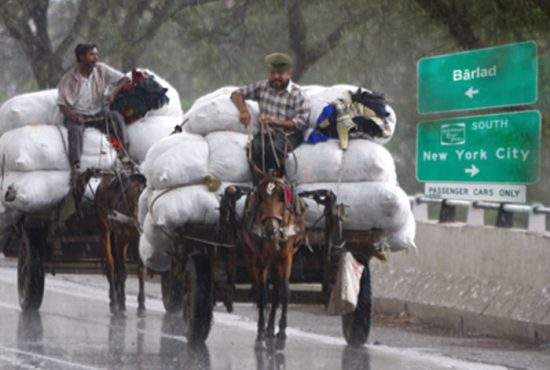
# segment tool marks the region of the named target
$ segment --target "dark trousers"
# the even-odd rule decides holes
[[[68,119],[65,119],[65,124],[68,131],[68,151],[69,161],[71,165],[79,163],[82,155],[83,147],[83,140],[84,130],[88,128],[95,128],[106,134],[108,134],[112,137],[116,137],[127,151],[129,146],[126,125],[123,116],[119,113],[115,111],[106,111],[90,117],[86,117],[87,121],[83,123],[74,122]]]
[[[263,134],[260,133],[255,135],[252,141],[251,148],[252,152],[251,157],[252,164],[260,170],[264,172],[275,171],[284,171],[285,160],[290,152],[291,152],[303,142],[303,133],[299,131],[283,132],[278,130],[272,132],[271,138],[274,140],[272,144],[270,137],[267,133]],[[256,171],[252,171],[254,178],[254,183],[257,184]]]

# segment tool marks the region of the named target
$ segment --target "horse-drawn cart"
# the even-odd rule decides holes
[[[161,287],[163,303],[167,312],[183,312],[187,337],[190,341],[204,342],[210,332],[215,302],[222,302],[230,313],[233,309],[233,302],[237,275],[243,275],[241,242],[235,228],[236,224],[241,221],[235,211],[238,198],[226,191],[222,198],[220,209],[220,221],[218,225],[187,225],[171,233],[173,240],[172,265],[170,270],[161,274]],[[105,271],[95,205],[92,200],[84,198],[79,207],[80,212],[62,222],[62,206],[37,214],[27,214],[23,216],[11,236],[12,241],[5,251],[8,256],[18,256],[18,288],[20,305],[23,310],[38,310],[44,294],[45,273],[60,273],[97,274]],[[342,316],[343,334],[349,344],[358,345],[365,343],[369,334],[372,307],[369,262],[371,258],[380,254],[374,245],[380,238],[380,233],[373,231],[362,232],[343,230],[342,223],[344,209],[331,191],[321,190],[301,193],[301,197],[311,198],[324,208],[324,226],[307,229],[306,243],[315,254],[309,258],[322,261],[320,270],[314,269],[315,281],[322,284],[323,300],[327,305],[336,277],[340,257],[344,251],[349,251],[364,267],[361,279],[357,307],[355,311]],[[128,265],[128,273],[137,271],[139,256],[130,254]]]
[[[351,345],[363,345],[367,340],[370,331],[372,307],[372,296],[369,263],[372,257],[385,258],[377,246],[383,235],[382,230],[355,231],[343,229],[344,205],[337,202],[336,195],[330,190],[305,191],[298,194],[301,198],[310,198],[323,207],[324,227],[307,227],[305,242],[310,250],[320,254],[322,265],[316,281],[322,284],[323,300],[327,307],[337,280],[338,269],[341,268],[340,260],[346,251],[351,253],[357,262],[363,266],[359,284],[360,288],[357,299],[357,304],[354,311],[342,315],[342,330],[347,343]],[[226,190],[221,202],[220,213],[220,228],[228,238],[226,242],[233,243],[238,246],[243,244],[236,230],[243,226],[236,210],[236,202],[241,196],[248,194],[251,190],[238,187]],[[234,259],[234,254],[240,251],[232,250]],[[231,276],[231,269],[227,275]]]
[[[4,251],[7,257],[18,257],[18,267],[17,272],[19,301],[22,310],[38,310],[41,305],[44,293],[45,277],[47,273],[94,274],[105,272],[101,250],[100,237],[96,219],[96,210],[92,200],[84,198],[79,207],[79,215],[75,214],[63,221],[63,209],[61,205],[38,213],[24,214],[12,228],[8,236],[8,242]],[[136,270],[138,256],[133,255],[129,264],[129,270]]]

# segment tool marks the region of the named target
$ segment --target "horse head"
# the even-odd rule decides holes
[[[283,230],[289,220],[288,214],[289,210],[289,204],[292,200],[292,187],[285,181],[284,177],[279,177],[269,173],[260,181],[256,191],[256,195],[258,211],[257,218],[262,229],[261,234],[265,240],[279,240],[285,238]]]

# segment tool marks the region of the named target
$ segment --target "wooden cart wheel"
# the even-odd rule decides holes
[[[370,271],[368,263],[366,263],[362,274],[360,284],[360,289],[357,306],[354,312],[342,316],[342,323],[343,333],[347,343],[352,346],[363,346],[367,341],[371,327],[372,313],[372,296],[370,275]]]
[[[208,256],[199,254],[191,257],[188,261],[185,272],[184,285],[184,293],[183,316],[186,326],[186,338],[191,343],[201,343],[205,342],[209,334],[212,323],[214,301],[212,271]]]
[[[184,280],[183,268],[180,261],[173,257],[170,270],[161,274],[161,288],[163,305],[168,313],[175,313],[181,311],[183,308]]]
[[[41,243],[34,237],[30,238],[27,231],[23,226],[20,241],[17,271],[19,304],[23,311],[35,311],[39,309],[43,300],[45,279],[45,273],[41,256]]]

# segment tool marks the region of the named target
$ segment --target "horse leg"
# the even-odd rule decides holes
[[[141,260],[142,259],[139,259],[138,264],[138,273],[139,289],[138,298],[137,296],[138,304],[137,312],[139,316],[145,315],[144,314],[146,310],[145,305],[144,284],[145,270],[144,266]]]
[[[279,277],[281,280],[280,284],[281,304],[282,308],[281,315],[279,323],[279,331],[277,335],[278,343],[283,349],[286,338],[287,316],[288,303],[290,294],[289,283],[289,279],[292,267],[293,251],[293,243],[287,242],[283,258],[279,266]]]
[[[271,293],[271,306],[267,329],[267,336],[271,338],[275,337],[275,323],[276,313],[279,305],[280,293],[280,282],[281,280],[276,270],[275,270],[273,286]]]
[[[267,270],[263,265],[259,272],[259,278],[258,301],[258,331],[257,335],[256,344],[257,348],[264,348],[265,346],[266,329],[265,326],[265,309],[267,302]]]
[[[129,242],[123,237],[121,237],[117,246],[118,248],[118,283],[119,307],[121,311],[126,311],[126,307],[125,284],[127,276],[126,269],[126,261],[127,253]]]
[[[116,291],[115,266],[115,262],[113,256],[111,234],[107,229],[104,229],[101,234],[102,240],[103,252],[105,261],[106,269],[106,273],[109,284],[109,288],[110,308],[111,313],[116,313],[118,310],[118,303]]]
[[[252,281],[250,294],[249,299],[254,300],[258,305],[258,299],[259,287],[260,283],[258,278],[259,274],[257,264],[257,256],[252,240],[245,235],[243,235],[244,241],[244,251],[245,259],[249,272]]]

